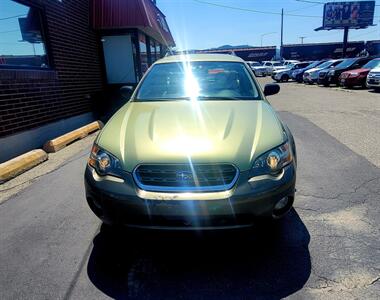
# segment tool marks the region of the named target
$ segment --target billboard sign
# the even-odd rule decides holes
[[[325,3],[324,8],[323,27],[326,29],[335,29],[347,27],[352,28],[364,28],[373,25],[374,13],[375,5],[375,1],[356,1],[352,2],[335,2]]]

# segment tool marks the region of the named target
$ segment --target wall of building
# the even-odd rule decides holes
[[[88,113],[92,110],[92,105],[96,97],[103,89],[102,67],[98,35],[91,28],[89,22],[90,0],[77,1],[73,0],[56,1],[46,0],[29,0],[19,2],[23,4],[41,6],[46,23],[45,29],[47,44],[48,55],[51,67],[49,70],[32,70],[19,68],[11,69],[0,67],[0,137],[4,137],[63,119]]]

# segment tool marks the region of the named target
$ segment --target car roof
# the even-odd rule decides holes
[[[245,61],[241,59],[242,58],[236,56],[225,54],[188,54],[184,55],[177,55],[167,56],[155,62],[155,64],[159,64],[173,62],[180,62],[199,61],[212,61],[233,62],[239,62],[241,63]]]

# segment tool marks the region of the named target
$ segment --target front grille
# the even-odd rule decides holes
[[[371,78],[380,78],[380,73],[369,73],[368,77]]]
[[[238,171],[236,167],[230,164],[173,164],[164,165],[158,164],[144,164],[138,166],[135,170],[133,175],[137,185],[143,190],[152,191],[171,191],[175,192],[192,191],[220,191],[230,189],[236,182],[238,175]]]

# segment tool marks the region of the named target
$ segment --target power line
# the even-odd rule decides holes
[[[0,18],[0,22],[2,20],[5,20],[15,18],[26,16],[25,14],[21,14],[23,15],[18,15],[6,17],[4,18]]]
[[[300,8],[292,10],[289,10],[287,11],[288,13],[298,11],[305,9],[311,8],[319,5],[319,3],[317,3],[315,4],[309,5],[305,7]]]
[[[262,11],[253,9],[242,8],[234,6],[225,5],[211,2],[200,0],[193,0],[193,1],[198,3],[210,5],[218,7],[231,9],[236,10],[249,12],[262,14],[273,15],[281,15],[281,13],[279,12]],[[294,14],[284,13],[285,16],[296,17],[315,18],[321,19],[323,17],[319,16],[305,15]]]
[[[296,0],[294,1],[308,3],[321,4],[325,4],[325,2],[316,1],[302,0]]]
[[[378,29],[377,29],[375,30],[374,30],[364,33],[352,36],[351,38],[355,38],[367,35],[378,31]]]
[[[294,1],[308,3],[322,4],[326,4],[326,2],[317,1],[305,0],[296,0]],[[375,6],[379,7],[380,5],[376,5],[375,3]]]
[[[21,31],[18,29],[15,30],[1,31],[0,34],[9,33]]]

